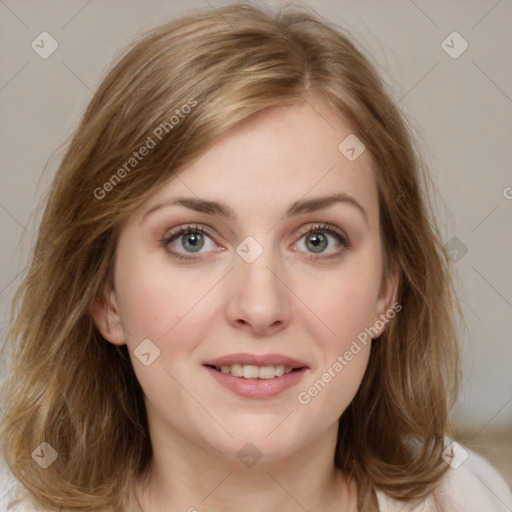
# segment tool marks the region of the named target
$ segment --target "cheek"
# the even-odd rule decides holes
[[[323,367],[314,372],[309,381],[304,383],[297,395],[298,406],[302,409],[312,423],[312,428],[320,430],[327,424],[335,424],[352,401],[358,390],[362,381],[367,365],[371,348],[370,342],[366,343],[347,343],[344,349],[332,354]]]
[[[182,339],[190,339],[194,337],[194,331],[200,331],[210,309],[204,307],[211,300],[210,293],[218,277],[205,275],[190,269],[181,272],[171,271],[171,266],[165,261],[165,257],[151,260],[143,255],[127,257],[125,252],[124,257],[119,259],[116,271],[117,294],[120,314],[125,329],[128,334],[128,344],[133,347],[143,339],[150,338],[162,348],[172,340],[173,344]],[[178,337],[184,332],[185,337]]]
[[[148,276],[136,271],[119,288],[119,294],[122,298],[120,302],[120,313],[126,330],[129,334],[132,342],[141,337],[161,336],[166,326],[168,331],[172,326],[177,300],[162,283],[152,282],[152,276]]]
[[[116,295],[118,299],[119,312],[125,329],[129,337],[129,344],[145,338],[160,337],[174,325],[183,314],[182,307],[187,291],[164,275],[161,267],[153,264],[141,255],[130,253],[122,250],[121,245],[120,256],[116,262]]]
[[[318,337],[327,352],[342,350],[366,328],[371,326],[375,318],[376,304],[379,288],[380,272],[370,265],[358,265],[347,265],[335,273],[331,273],[312,287],[307,278],[302,278],[301,283],[302,291],[298,294],[309,298],[305,302],[310,311],[307,316],[312,319],[317,317],[322,321],[318,329],[322,329],[323,335]],[[316,314],[311,316],[311,311]]]
[[[372,335],[366,331],[375,321],[376,305],[380,282],[380,261],[370,255],[352,259],[336,273],[326,278],[311,296],[311,308],[324,321],[315,331],[314,337],[321,348],[322,357],[310,380],[304,384],[298,397],[299,403],[308,408],[314,415],[324,415],[324,420],[336,421],[355,396],[364,376],[370,353]]]

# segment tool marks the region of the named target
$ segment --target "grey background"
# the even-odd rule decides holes
[[[511,0],[450,1],[400,0],[384,1],[312,1],[306,2],[329,19],[351,31],[357,42],[371,54],[405,114],[416,126],[443,201],[439,208],[444,239],[455,252],[458,285],[464,298],[467,327],[460,329],[464,352],[464,383],[456,413],[457,422],[478,431],[512,427],[512,271],[512,202],[511,145],[512,77],[510,62],[512,43],[512,4]],[[49,186],[63,152],[63,147],[97,86],[118,52],[138,33],[195,8],[217,8],[230,2],[189,1],[186,6],[177,1],[73,1],[26,1],[0,0],[0,131],[0,238],[0,334],[6,334],[10,299],[26,267],[35,238],[39,216],[33,210]],[[42,59],[30,46],[43,30],[49,32],[60,46],[48,59]],[[440,44],[455,30],[470,44],[467,50],[454,60],[443,49]],[[3,365],[8,364],[8,357],[3,354]],[[457,50],[460,44],[448,42]]]

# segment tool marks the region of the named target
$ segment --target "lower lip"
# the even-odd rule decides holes
[[[303,378],[307,368],[302,368],[272,379],[258,379],[260,378],[249,379],[234,376],[229,373],[222,373],[210,367],[205,367],[220,384],[241,396],[248,398],[268,398],[276,396],[295,385]]]

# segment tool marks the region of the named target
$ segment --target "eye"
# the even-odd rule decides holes
[[[350,244],[347,236],[338,229],[327,224],[317,224],[306,228],[298,244],[300,250],[304,250],[313,254],[313,259],[322,258],[329,258],[339,256],[342,251],[339,247],[348,248]]]
[[[215,251],[216,245],[208,231],[204,226],[196,224],[187,224],[179,227],[167,234],[160,241],[170,255],[181,260],[191,260],[196,259],[198,254]],[[300,241],[296,244],[300,250],[312,254],[312,259],[326,259],[340,256],[343,248],[349,248],[350,244],[347,236],[337,228],[328,224],[315,224],[302,231]]]
[[[166,235],[161,241],[171,255],[179,259],[195,259],[194,254],[199,254],[202,252],[208,252],[208,250],[214,250],[215,244],[203,225],[192,224],[180,226],[180,227]],[[169,249],[170,245],[174,250]],[[186,256],[187,253],[192,256]],[[202,251],[203,248],[207,250]]]

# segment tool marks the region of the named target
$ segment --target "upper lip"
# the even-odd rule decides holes
[[[223,366],[231,366],[236,364],[243,365],[268,366],[277,366],[281,365],[297,369],[309,366],[307,364],[296,359],[286,356],[278,354],[263,354],[261,355],[245,353],[237,353],[228,355],[207,361],[204,364],[218,367]]]

